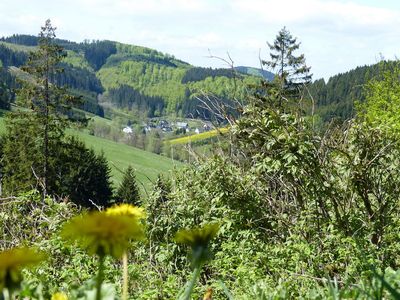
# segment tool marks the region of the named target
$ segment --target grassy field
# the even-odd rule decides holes
[[[173,161],[169,158],[145,151],[123,144],[118,143],[105,139],[92,136],[86,133],[74,130],[68,130],[68,134],[70,134],[78,137],[85,142],[87,146],[93,148],[98,153],[103,152],[108,161],[111,168],[111,174],[114,185],[116,185],[122,180],[122,172],[130,165],[132,165],[136,171],[137,180],[140,182],[142,192],[147,191],[151,188],[152,184],[156,179],[158,174],[167,174],[175,168],[180,168],[183,164],[177,161]],[[0,133],[4,133],[5,129],[3,115],[5,111],[0,111]]]
[[[178,138],[169,140],[165,142],[171,145],[182,144],[187,144],[193,142],[204,140],[209,138],[214,137],[221,133],[226,133],[230,129],[226,128],[221,128],[218,130],[213,130],[201,133],[183,137]]]
[[[182,166],[181,162],[173,161],[169,158],[145,151],[134,147],[89,135],[89,134],[77,131],[70,131],[73,135],[77,136],[85,142],[87,146],[91,147],[98,153],[103,152],[109,162],[112,172],[112,176],[114,183],[119,183],[122,178],[122,172],[130,165],[132,165],[136,171],[136,175],[138,180],[146,190],[150,187],[160,173],[165,174],[174,169]]]

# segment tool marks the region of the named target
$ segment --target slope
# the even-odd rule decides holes
[[[126,169],[128,165],[132,165],[136,172],[137,178],[141,185],[141,188],[148,191],[157,178],[158,174],[167,174],[175,168],[183,167],[183,164],[177,161],[174,161],[169,158],[145,151],[123,144],[118,143],[108,140],[93,136],[81,131],[72,130],[68,130],[68,134],[76,136],[83,140],[89,148],[93,148],[98,153],[103,152],[108,162],[111,169],[111,174],[112,180],[115,186],[122,180],[122,172]],[[0,134],[5,133],[4,114],[8,111],[0,110]]]
[[[321,118],[322,122],[328,122],[333,119],[346,120],[354,116],[354,103],[358,101],[362,103],[365,99],[364,92],[364,87],[372,78],[379,78],[384,70],[390,70],[398,66],[398,62],[394,61],[382,61],[376,64],[361,66],[347,72],[341,73],[331,77],[326,83],[324,79],[315,80],[309,87],[309,90],[316,104],[316,112]]]
[[[96,107],[98,95],[102,94],[101,104],[108,107],[113,106],[117,109],[139,112],[146,117],[164,116],[168,115],[186,117],[208,117],[198,100],[206,94],[211,94],[225,102],[244,98],[246,87],[260,80],[258,76],[250,75],[227,69],[215,69],[195,67],[170,55],[149,48],[110,41],[96,41],[79,43],[57,39],[57,43],[64,47],[68,55],[64,61],[64,67],[66,71],[58,81],[65,84],[83,94],[87,103],[92,105],[86,105],[83,109],[99,115],[103,113]],[[37,44],[38,37],[26,35],[14,35],[10,37],[1,38],[2,44],[16,53],[22,53],[26,55],[26,51],[32,50]],[[126,99],[121,101],[121,94],[124,94]],[[11,66],[12,61],[5,66]]]

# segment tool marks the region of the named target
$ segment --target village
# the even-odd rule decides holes
[[[214,127],[211,122],[202,120],[192,119],[187,120],[183,121],[178,121],[174,122],[163,119],[151,119],[146,122],[143,122],[141,127],[144,133],[148,133],[155,130],[161,131],[165,133],[170,133],[174,132],[178,135],[189,133],[198,134],[212,130]],[[126,134],[133,134],[133,128],[128,125],[121,130]]]

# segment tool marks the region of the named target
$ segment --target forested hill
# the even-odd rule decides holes
[[[326,83],[324,79],[315,80],[310,86],[310,92],[315,101],[317,109],[317,114],[321,117],[323,122],[327,122],[335,118],[342,120],[348,119],[354,116],[354,102],[357,101],[363,102],[365,98],[364,91],[365,84],[367,84],[371,79],[378,78],[382,75],[382,71],[393,68],[397,62],[393,61],[381,61],[383,62],[368,66],[361,66],[347,72],[338,74],[329,78],[329,79]]]
[[[147,117],[154,117],[167,115],[208,118],[210,114],[203,108],[200,100],[204,92],[212,94],[226,102],[245,97],[247,86],[263,79],[272,81],[274,74],[261,69],[240,66],[233,69],[214,69],[193,66],[170,55],[149,48],[110,41],[86,41],[78,43],[56,38],[56,43],[65,48],[67,55],[62,66],[65,71],[56,78],[57,83],[68,86],[77,94],[83,95],[85,101],[80,109],[102,116],[104,115],[103,107],[133,111]],[[382,62],[374,65],[358,67],[353,70],[333,76],[326,83],[324,79],[315,80],[309,88],[317,107],[317,112],[324,123],[334,118],[347,119],[353,116],[354,100],[363,101],[363,86],[370,80],[378,75],[383,65],[390,66],[394,62]],[[27,35],[15,35],[0,39],[0,76],[0,108],[7,109],[13,96],[12,89],[16,86],[15,77],[20,73],[17,68],[24,64],[28,57],[28,52],[34,50],[38,43],[38,37]]]
[[[197,117],[208,117],[207,112],[201,107],[199,98],[204,92],[212,94],[225,101],[230,101],[235,98],[244,98],[246,86],[261,80],[257,75],[247,70],[217,69],[195,67],[168,54],[162,53],[153,49],[110,41],[86,41],[78,43],[60,39],[54,41],[66,50],[67,56],[63,63],[64,72],[56,80],[58,84],[70,86],[75,92],[84,96],[84,104],[82,109],[101,116],[104,114],[103,107],[113,107],[119,109],[133,110],[145,116],[150,117],[169,115]],[[0,73],[0,80],[3,92],[0,91],[1,108],[7,108],[7,99],[12,96],[12,92],[4,92],[4,86],[15,87],[15,77],[20,73],[17,68],[26,63],[28,52],[34,50],[38,43],[38,37],[27,35],[14,35],[0,39],[0,64],[4,67]]]

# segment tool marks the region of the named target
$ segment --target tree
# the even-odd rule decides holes
[[[10,103],[12,100],[12,93],[9,85],[7,85],[13,81],[11,76],[5,69],[0,66],[0,108],[2,109],[6,109],[6,110],[10,109]]]
[[[19,119],[18,125],[22,131],[20,134],[27,133],[29,127],[32,131],[29,133],[36,139],[31,143],[40,147],[32,147],[35,149],[41,148],[35,157],[30,158],[33,160],[32,166],[34,174],[40,181],[40,187],[43,193],[44,198],[48,192],[49,180],[51,173],[50,167],[51,151],[57,148],[56,144],[62,139],[66,123],[70,121],[67,116],[72,104],[76,104],[80,101],[79,97],[70,96],[65,89],[57,86],[55,81],[56,75],[62,71],[59,65],[62,60],[65,56],[65,53],[61,47],[54,43],[56,28],[52,27],[50,20],[47,20],[39,35],[39,40],[38,49],[30,54],[27,63],[21,69],[27,73],[26,80],[21,81],[22,86],[17,93],[17,104],[22,106],[31,110],[29,114],[29,123],[26,119],[27,115],[25,111],[20,110],[16,112],[12,113],[12,117],[8,119]],[[10,135],[13,129],[9,128],[8,136],[12,139]]]
[[[8,114],[6,118],[6,133],[3,144],[2,171],[5,193],[14,194],[36,188],[42,191],[43,197],[47,194],[57,195],[61,197],[69,197],[73,202],[85,206],[92,206],[92,202],[98,205],[107,206],[112,195],[110,179],[110,171],[104,155],[96,155],[93,150],[87,149],[83,143],[73,138],[66,137],[64,131],[65,127],[75,120],[71,120],[71,105],[79,103],[79,98],[69,95],[65,89],[57,86],[57,74],[62,71],[59,65],[64,55],[62,48],[54,44],[55,32],[48,19],[40,34],[40,39],[37,51],[31,53],[27,65],[22,68],[26,71],[25,80],[21,82],[22,86],[17,93],[17,102],[22,108]]]
[[[399,137],[400,135],[400,62],[392,62],[390,63],[383,61],[379,63],[380,74],[366,84],[364,86],[365,102],[361,104],[358,104],[358,117],[365,123],[374,127],[378,127],[387,134],[393,135]]]
[[[270,61],[262,61],[263,65],[268,66],[276,75],[275,81],[277,80],[282,91],[287,95],[298,96],[302,85],[311,82],[312,74],[310,74],[310,67],[306,66],[304,54],[298,56],[294,56],[294,52],[299,49],[300,43],[296,43],[297,38],[293,38],[289,31],[285,27],[280,30],[276,38],[272,44],[267,43],[270,49]]]
[[[109,202],[112,196],[112,192],[110,176],[110,170],[106,159],[103,154],[98,155],[91,149],[86,148],[84,143],[73,137],[68,137],[63,144],[65,145],[59,151],[58,164],[56,178],[57,182],[56,189],[57,194],[61,196],[68,196],[74,203],[88,207],[93,207],[93,202],[97,205],[105,207],[109,205]]]
[[[130,203],[136,205],[140,205],[139,190],[136,183],[136,178],[134,172],[134,170],[132,166],[128,166],[128,167],[124,173],[123,179],[118,189],[116,194],[116,198],[118,202],[123,202]]]

